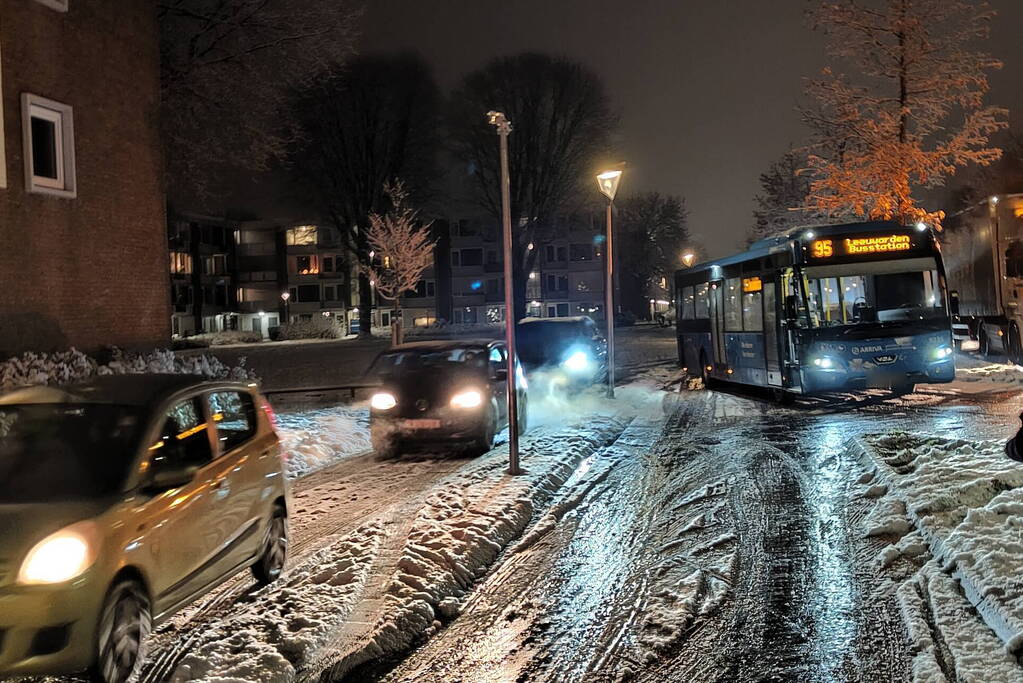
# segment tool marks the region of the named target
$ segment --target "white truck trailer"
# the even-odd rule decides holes
[[[977,349],[986,357],[1004,353],[1014,363],[1023,365],[1023,342],[1020,337],[1023,326],[1023,194],[992,195],[984,201],[946,219],[940,241],[946,271],[955,342],[965,350]]]

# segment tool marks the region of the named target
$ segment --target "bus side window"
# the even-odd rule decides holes
[[[695,302],[694,287],[686,287],[682,289],[681,313],[681,319],[690,320],[694,319]]]
[[[704,320],[709,319],[709,283],[704,283],[696,287],[695,296],[694,315],[695,319]]]

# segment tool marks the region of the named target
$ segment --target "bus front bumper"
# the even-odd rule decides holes
[[[896,388],[914,384],[929,383],[947,383],[955,380],[955,362],[949,358],[942,361],[927,363],[922,367],[910,368],[901,365],[881,366],[854,369],[840,368],[828,369],[804,368],[804,386],[808,392],[819,392],[849,389]]]

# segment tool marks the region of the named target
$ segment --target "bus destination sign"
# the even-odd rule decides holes
[[[819,239],[812,242],[810,250],[812,258],[819,259],[829,258],[836,255],[836,249],[842,255],[851,256],[908,251],[912,249],[910,236],[906,234],[891,234],[870,236],[845,238],[840,240],[826,239]]]

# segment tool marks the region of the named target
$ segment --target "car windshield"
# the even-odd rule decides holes
[[[423,369],[466,368],[482,368],[486,366],[487,358],[484,349],[476,347],[458,347],[439,349],[415,349],[387,352],[380,354],[369,369],[369,373],[381,375]]]
[[[945,304],[934,259],[929,258],[860,265],[854,268],[848,266],[812,268],[805,269],[810,326],[818,328],[845,327],[880,327],[903,326],[930,322],[946,318]]]
[[[0,503],[33,503],[97,498],[117,492],[123,484],[134,456],[140,419],[137,408],[102,404],[26,404],[0,406]]]

